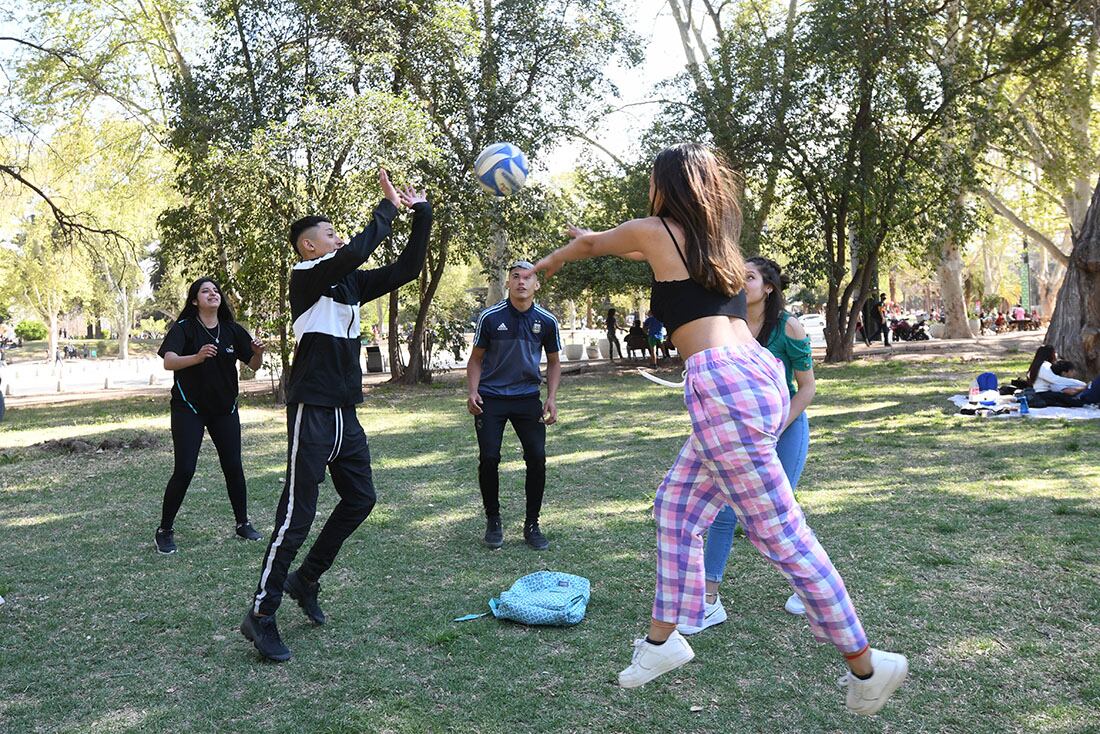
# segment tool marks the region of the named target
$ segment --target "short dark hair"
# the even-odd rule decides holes
[[[298,240],[305,231],[322,223],[332,223],[328,217],[319,215],[310,215],[297,220],[290,225],[289,232],[289,241],[293,249],[297,252],[297,244]]]
[[[1051,369],[1054,374],[1061,376],[1066,376],[1075,371],[1076,368],[1074,363],[1069,360],[1057,360],[1052,364]]]

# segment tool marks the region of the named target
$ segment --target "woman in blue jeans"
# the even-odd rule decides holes
[[[767,258],[753,257],[746,261],[747,324],[753,335],[783,363],[791,396],[789,417],[777,444],[777,454],[792,489],[796,488],[806,460],[809,443],[809,426],[805,411],[815,395],[815,387],[810,340],[800,322],[785,310],[783,292],[788,282],[777,263]],[[719,587],[732,546],[737,519],[732,507],[727,505],[719,512],[707,534],[704,555],[706,582],[706,595],[703,625],[699,626],[679,625],[680,634],[694,634],[725,621],[727,614],[718,596]],[[803,615],[806,610],[796,594],[791,594],[784,608],[792,614]]]

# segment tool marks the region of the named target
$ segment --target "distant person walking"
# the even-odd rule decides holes
[[[887,301],[887,297],[885,293],[881,293],[879,299],[877,307],[881,328],[881,334],[884,346],[891,347],[889,339],[890,333],[890,319]]]
[[[236,523],[235,534],[242,539],[258,540],[262,537],[251,525],[247,512],[246,486],[241,453],[241,429],[237,403],[239,389],[236,362],[245,362],[254,370],[260,367],[265,347],[234,320],[233,312],[213,279],[204,276],[190,285],[183,310],[167,334],[158,352],[164,361],[164,368],[173,372],[173,385],[171,393],[171,429],[174,453],[174,468],[164,492],[161,522],[155,534],[155,548],[162,554],[175,553],[174,522],[194,474],[204,434],[208,431],[219,457]]]
[[[613,360],[616,349],[620,359],[623,359],[622,348],[617,336],[617,332],[619,328],[616,316],[616,309],[610,308],[607,312],[605,323],[606,325],[607,337],[609,344],[609,358]]]

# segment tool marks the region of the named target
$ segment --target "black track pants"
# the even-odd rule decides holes
[[[499,466],[505,424],[510,421],[522,445],[526,468],[525,492],[526,496],[526,524],[538,521],[544,494],[546,474],[546,455],[545,448],[546,428],[541,419],[543,406],[538,396],[528,398],[506,399],[483,396],[482,414],[474,417],[479,449],[479,483],[486,515],[491,518],[500,514],[499,489]]]
[[[315,581],[331,566],[343,543],[371,512],[376,502],[367,438],[358,421],[354,406],[335,408],[291,403],[288,407],[288,454],[286,483],[278,506],[274,530],[263,562],[260,580],[254,600],[253,612],[260,614],[273,614],[280,604],[283,584],[296,554],[309,532],[315,516],[319,484],[323,481],[326,465],[340,499],[298,571],[307,579]]]

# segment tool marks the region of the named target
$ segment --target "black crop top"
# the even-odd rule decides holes
[[[681,326],[689,322],[709,316],[722,315],[746,319],[747,307],[746,297],[743,290],[731,297],[704,287],[689,277],[684,280],[662,281],[653,280],[651,292],[650,310],[655,317],[664,324],[669,337]],[[661,221],[672,240],[681,259],[687,268],[687,261],[674,235],[662,216]]]

